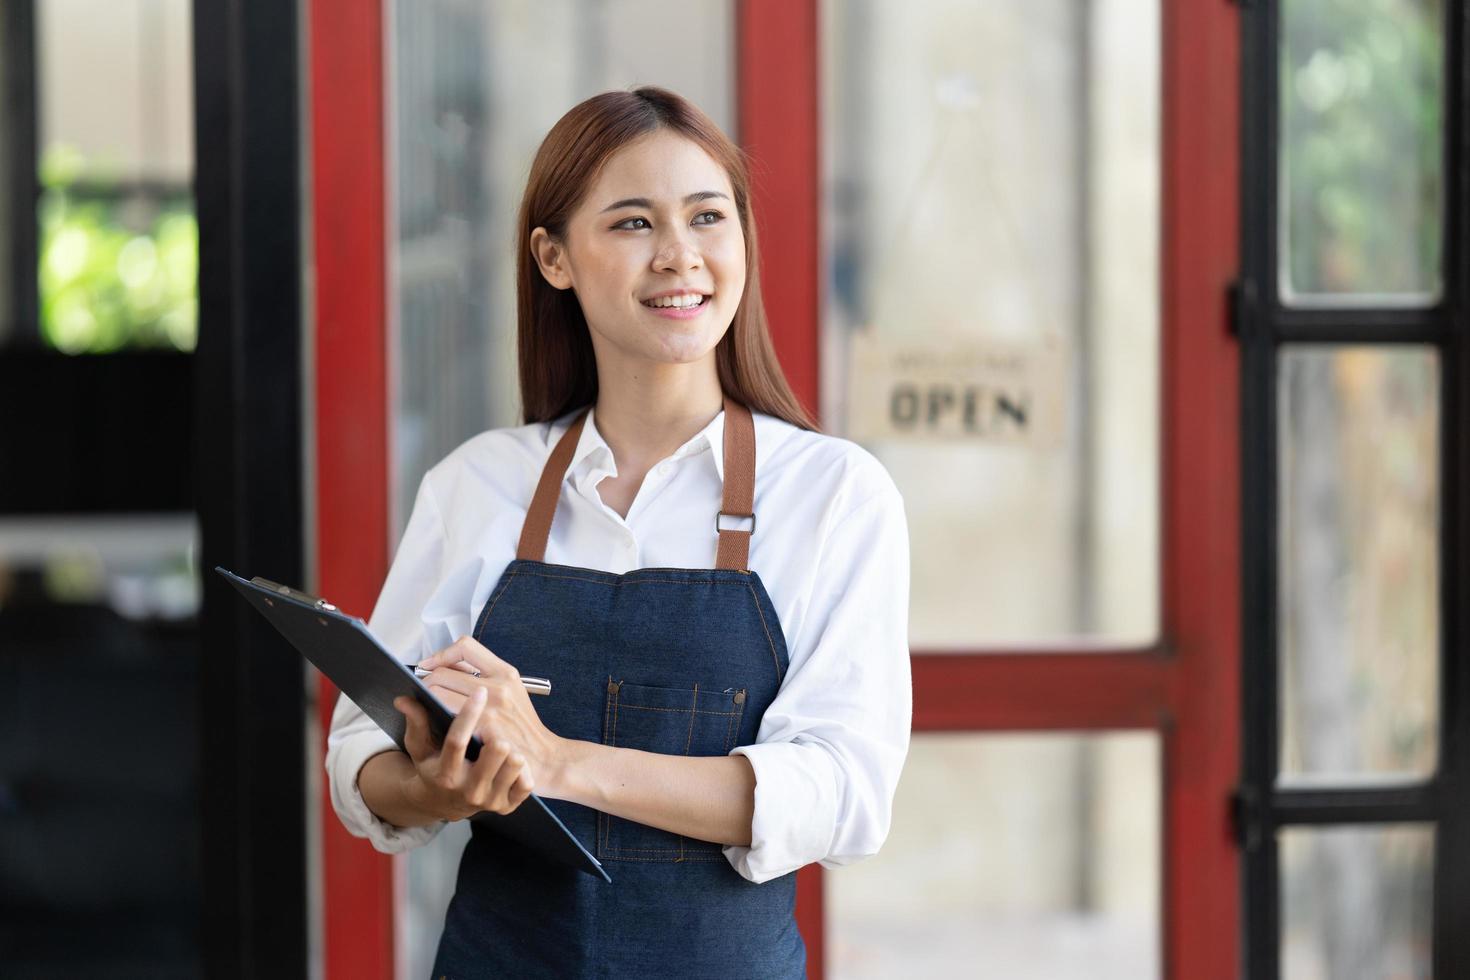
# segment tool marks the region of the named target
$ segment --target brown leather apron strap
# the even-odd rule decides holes
[[[724,485],[721,512],[715,516],[718,541],[716,569],[747,570],[749,543],[755,528],[753,508],[755,462],[755,441],[753,419],[748,407],[726,395],[724,402]],[[578,443],[589,409],[583,409],[556,444],[542,472],[524,522],[516,556],[518,560],[543,561],[563,481]],[[741,527],[742,519],[748,520],[749,527]]]
[[[582,429],[591,406],[578,415],[555,446],[542,472],[524,523],[517,550],[517,559],[543,562],[555,511],[560,495],[560,488],[579,440]]]
[[[723,446],[724,460],[723,468],[724,484],[721,512],[715,517],[719,538],[716,563],[716,569],[747,570],[749,546],[755,528],[755,516],[753,512],[754,477],[756,460],[753,421],[750,411],[746,406],[726,395],[724,403],[725,413]],[[742,528],[742,518],[748,518],[750,526]],[[727,522],[735,523],[734,527],[725,526]]]

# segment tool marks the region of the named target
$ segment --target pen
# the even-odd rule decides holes
[[[547,695],[551,694],[551,681],[545,678],[526,676],[521,676],[521,682],[530,694]],[[423,668],[416,663],[412,668],[416,677],[427,677],[432,671]],[[477,677],[481,675],[477,671],[471,674]]]

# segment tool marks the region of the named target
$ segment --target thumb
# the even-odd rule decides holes
[[[394,707],[405,716],[406,728],[404,738],[404,749],[417,765],[436,754],[429,737],[427,715],[423,707],[412,698],[401,696],[393,700]]]

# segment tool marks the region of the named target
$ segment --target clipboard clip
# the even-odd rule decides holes
[[[278,583],[271,581],[260,576],[256,576],[251,579],[252,583],[263,587],[288,598],[305,603],[319,609],[326,611],[339,611],[335,605],[323,599]]]

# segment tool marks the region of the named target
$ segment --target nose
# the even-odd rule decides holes
[[[686,270],[699,268],[701,264],[701,256],[685,229],[675,228],[661,242],[654,259],[654,268],[658,271],[682,272]]]

